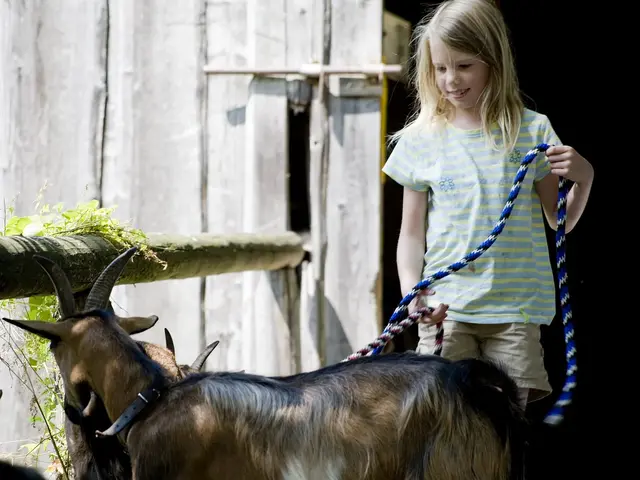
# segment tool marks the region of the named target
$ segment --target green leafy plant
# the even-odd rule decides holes
[[[49,351],[49,342],[29,333],[10,331],[3,322],[1,327],[4,331],[1,337],[4,345],[0,344],[0,360],[31,394],[31,423],[37,431],[37,439],[21,445],[28,463],[36,464],[44,454],[48,459],[47,471],[52,472],[55,479],[70,479],[72,476],[63,425],[62,381],[57,367]],[[166,266],[149,247],[146,235],[140,230],[111,217],[116,207],[101,208],[97,200],[79,204],[73,209],[65,210],[61,203],[52,206],[41,203],[42,189],[36,202],[36,214],[24,217],[15,216],[13,207],[5,207],[0,236],[57,236],[84,235],[101,236],[121,251],[135,245],[143,256]],[[56,296],[35,296],[25,299],[0,300],[0,309],[16,318],[54,322],[58,316]]]

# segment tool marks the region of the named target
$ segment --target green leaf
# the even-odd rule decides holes
[[[28,217],[11,217],[7,222],[5,232],[6,235],[21,235],[27,225],[31,223],[31,219]]]

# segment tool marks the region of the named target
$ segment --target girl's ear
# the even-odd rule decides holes
[[[52,323],[48,322],[38,321],[12,320],[14,319],[3,318],[3,320],[17,327],[46,339],[53,341],[60,341],[64,339],[65,335],[68,331],[69,325],[67,322]]]
[[[143,332],[154,326],[158,320],[158,317],[154,315],[147,317],[118,317],[117,320],[119,325],[130,335]]]

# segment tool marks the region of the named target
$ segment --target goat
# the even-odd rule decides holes
[[[7,462],[0,460],[0,479],[5,480],[45,480],[43,476],[35,469],[25,466],[13,465]]]
[[[94,391],[103,402],[112,426],[104,432],[95,432],[100,438],[116,435],[129,451],[134,480],[161,479],[335,479],[348,480],[409,479],[521,479],[526,425],[513,380],[497,365],[478,359],[456,361],[408,352],[366,357],[287,377],[272,377],[224,372],[191,374],[179,382],[172,382],[158,363],[146,356],[130,335],[155,325],[157,316],[124,318],[99,309],[72,315],[57,323],[3,319],[11,324],[49,340],[67,391]],[[133,248],[118,258],[130,258]]]
[[[110,422],[101,399],[91,389],[88,393],[88,402],[86,391],[78,395],[72,390],[70,396],[65,388],[65,431],[68,449],[76,480],[126,480],[131,478],[131,464],[127,451],[116,438],[96,439],[94,432],[108,427]],[[146,355],[160,365],[168,379],[178,381],[190,374],[199,372],[218,342],[213,342],[199,355],[192,365],[178,365],[175,356],[175,349],[169,333],[165,328],[168,349],[145,341],[135,341]],[[61,319],[77,313],[74,295],[68,278],[59,266],[44,257],[34,256],[34,258],[43,269],[53,284],[57,295]],[[107,308],[112,287],[104,289],[106,283],[119,277],[125,265],[122,261],[117,259],[106,267],[93,285],[86,299],[85,308]]]

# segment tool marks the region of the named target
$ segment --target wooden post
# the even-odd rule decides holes
[[[290,322],[292,354],[296,371],[307,371],[315,369],[320,365],[318,352],[319,348],[316,328],[318,316],[316,298],[322,299],[324,297],[316,295],[314,278],[308,274],[312,265],[322,265],[318,262],[314,263],[312,259],[303,263],[295,280],[300,279],[300,285],[296,285],[295,292],[299,298],[291,298],[292,306],[296,311]],[[292,70],[303,69],[305,65],[312,65],[314,69],[322,63],[317,51],[317,32],[322,30],[322,0],[286,0],[286,66]],[[307,114],[314,118],[310,108],[311,99],[314,94],[317,78],[292,75],[287,78],[290,123],[302,121],[302,117]],[[304,162],[308,174],[310,158],[315,154],[314,139],[309,137],[310,150],[308,156],[292,158],[292,162]],[[307,180],[308,187],[312,192],[319,186],[314,175]],[[313,222],[318,219],[312,205],[310,215]],[[295,277],[290,276],[292,284]],[[312,232],[318,231],[311,227]],[[316,11],[319,5],[320,11]]]
[[[327,78],[322,75],[313,91],[310,113],[310,138],[309,183],[311,218],[311,239],[312,257],[310,265],[304,267],[310,269],[310,274],[304,273],[302,277],[305,282],[305,291],[310,300],[306,303],[307,309],[307,325],[317,347],[317,365],[313,358],[306,364],[310,368],[325,365],[327,354],[326,342],[327,336],[325,331],[327,305],[325,293],[325,281],[327,242],[327,173],[329,158],[329,127]],[[312,31],[312,53],[314,60],[321,64],[326,65],[330,63],[331,28],[331,0],[312,0],[313,26]]]
[[[163,264],[143,258],[140,254],[134,257],[121,276],[118,285],[139,284],[169,280],[189,279],[233,272],[244,272],[249,270],[272,271],[298,266],[304,254],[301,238],[291,231],[275,235],[257,235],[241,234],[222,236],[206,234],[187,235],[149,234],[149,244]],[[59,237],[31,237],[9,236],[0,238],[0,299],[20,298],[53,293],[52,287],[42,270],[32,258],[34,254],[43,255],[55,261],[65,270],[75,291],[86,289],[107,264],[115,258],[119,252],[107,241],[101,237],[89,236]],[[150,299],[151,309],[158,310],[157,303]]]

